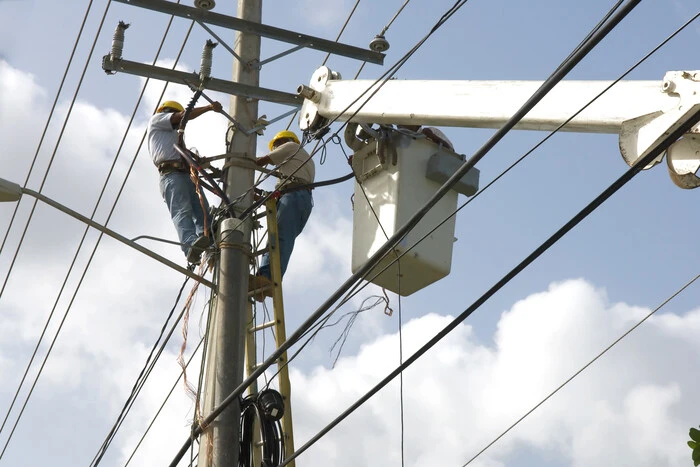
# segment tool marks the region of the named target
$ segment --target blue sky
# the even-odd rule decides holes
[[[406,373],[407,465],[460,465],[639,319],[696,274],[697,192],[676,188],[662,164],[636,178],[488,302],[448,339]],[[698,290],[690,288],[550,403],[473,465],[684,465],[691,460],[683,436],[700,417],[692,398],[699,379],[690,369],[700,356]],[[16,465],[39,465],[50,455],[57,465],[88,464],[117,413],[182,283],[178,275],[111,241],[103,240],[42,376],[3,460]],[[460,312],[628,168],[619,154],[617,135],[559,133],[458,215],[451,276],[401,301],[407,352]],[[535,0],[528,2],[471,0],[429,40],[396,75],[398,79],[459,80],[544,80],[615,2]],[[168,20],[161,14],[112,3],[43,192],[83,214],[90,215],[144,80],[125,74],[106,76],[99,66],[118,20],[129,22],[123,58],[150,63]],[[6,24],[0,32],[0,129],[5,178],[23,183],[88,2],[1,0],[0,14]],[[0,416],[4,415],[75,251],[84,227],[62,214],[39,204],[0,302],[3,325],[0,334]],[[361,315],[334,370],[328,350],[341,330],[329,329],[297,361],[292,373],[298,441],[309,437],[397,364],[397,312],[389,319],[378,308]],[[352,232],[351,183],[314,192],[316,207],[295,251],[284,283],[288,330],[294,330],[349,274],[349,248]],[[642,2],[568,77],[573,79],[612,80],[621,74],[698,11],[693,1]],[[338,465],[399,465],[397,388],[393,385],[315,447],[299,465],[322,465],[330,457]],[[109,226],[128,237],[147,234],[174,239],[175,234],[157,189],[157,176],[145,151],[141,151]],[[263,22],[333,40],[355,2],[349,0],[284,2],[265,0]],[[105,460],[105,465],[120,465],[177,373],[178,338],[174,338],[134,416]],[[95,1],[29,187],[39,187],[106,3]],[[391,65],[421,38],[453,2],[412,0],[388,31],[387,65]],[[630,75],[629,79],[661,80],[667,71],[697,69],[693,46],[700,38],[700,22],[690,26]],[[185,438],[193,404],[181,392],[137,465],[169,461]],[[308,80],[326,54],[304,50],[262,67],[261,86],[292,92]],[[365,47],[404,2],[361,2],[341,40]],[[484,185],[546,135],[541,132],[512,132],[478,165]],[[151,84],[105,194],[112,203],[161,88]],[[225,119],[209,114],[188,125],[188,142],[207,154],[223,153]],[[32,203],[24,199],[0,258],[0,270],[4,281]],[[445,128],[458,151],[469,156],[487,140],[493,130]],[[195,25],[181,61],[183,69],[196,70],[207,33]],[[325,165],[317,165],[318,180],[344,175],[348,168],[338,147],[330,147]],[[171,64],[190,24],[177,18],[161,56],[164,66]],[[231,59],[223,47],[216,48],[213,77],[230,79]],[[332,56],[327,65],[351,79],[360,65],[353,60]],[[183,262],[178,247],[147,244],[172,260]],[[65,311],[80,274],[73,274],[56,313]],[[625,428],[637,427],[643,449],[633,454]],[[286,126],[286,120],[270,127],[256,145],[263,155],[268,137]],[[289,108],[261,102],[260,113],[274,118]],[[263,39],[263,59],[289,47]],[[0,205],[0,230],[4,233],[14,206]],[[360,77],[377,78],[387,67],[367,64]],[[83,268],[96,237],[91,231],[77,266]],[[235,2],[218,1],[216,12],[235,15]],[[200,294],[191,333],[199,333],[199,311],[207,298]],[[460,412],[447,405],[451,397],[468,400]],[[180,89],[168,94],[186,102],[190,92]],[[109,208],[101,206],[95,219],[103,223]],[[30,449],[37,439],[45,440],[47,450]],[[76,441],[65,427],[73,426],[82,439]],[[232,33],[215,30],[232,45]],[[0,432],[3,446],[9,431]]]

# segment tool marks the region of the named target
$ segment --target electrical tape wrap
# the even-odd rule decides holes
[[[180,146],[184,149],[186,149],[184,146],[184,133],[185,127],[189,119],[189,116],[194,108],[197,101],[201,95],[203,91],[202,89],[198,89],[194,94],[192,98],[185,109],[183,117],[180,122],[178,128],[178,132],[180,136],[179,141]]]

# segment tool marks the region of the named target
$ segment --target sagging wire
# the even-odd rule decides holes
[[[124,467],[128,466],[133,458],[160,414],[171,396],[179,384],[180,378],[182,377],[182,373],[180,373],[159,408],[142,435],[124,465]],[[205,339],[202,338],[190,357],[187,363],[188,367],[193,360],[202,345],[205,344]],[[206,347],[203,351],[203,355],[206,355]]]
[[[326,324],[318,329],[318,332],[325,329],[335,326],[347,317],[349,318],[343,330],[329,350],[331,357],[336,347],[338,348],[333,361],[332,367],[334,369],[340,356],[343,348],[357,317],[362,313],[370,310],[383,303],[385,306],[385,310],[389,305],[388,298],[376,295],[372,295],[364,299],[357,310],[345,313],[340,317],[334,323]],[[368,305],[365,304],[374,298],[374,302]]]
[[[55,334],[37,374],[27,395],[9,436],[0,455],[1,459],[9,444],[27,405],[45,365],[48,359],[69,312],[90,266],[103,235],[101,232],[80,278],[78,284]],[[86,227],[75,255],[54,304],[48,320],[42,334],[41,340],[45,332],[56,308],[74,265],[79,252],[90,228]],[[117,203],[119,199],[133,167],[136,158],[145,140],[146,132],[144,131],[141,141],[133,158],[126,175],[106,220],[104,225],[106,226],[110,221]],[[115,166],[118,157],[124,144],[127,134],[125,132],[114,160],[113,162],[99,198],[91,216],[93,218],[100,202],[108,181]],[[32,356],[17,393],[15,396],[15,400],[24,381],[27,373],[35,356],[41,341],[39,341]],[[192,28],[191,24],[184,41],[173,66],[173,68],[177,65]],[[171,18],[160,45],[154,63],[155,63],[160,52],[172,22]],[[129,129],[137,111],[138,104],[137,103],[131,117],[127,130]],[[141,100],[145,91],[146,84],[150,81],[146,79],[141,92],[138,103]],[[54,156],[60,142],[60,135],[54,150]],[[106,9],[99,28],[101,28],[107,13]],[[160,97],[161,101],[167,87],[167,82]],[[64,128],[70,115],[70,111],[64,123]],[[11,406],[6,416],[6,420],[13,406]],[[25,233],[29,224],[29,220],[25,227]],[[76,98],[80,86],[76,91]],[[108,2],[107,8],[110,6]],[[14,406],[14,399],[12,404]]]
[[[199,287],[200,283],[196,282],[191,289],[184,306],[184,315],[183,315],[181,332],[183,339],[177,359],[178,363],[182,369],[183,379],[183,384],[187,395],[196,403],[198,402],[198,391],[188,382],[186,371],[187,365],[184,359],[184,354],[187,347],[189,322],[190,310],[193,303],[193,299]],[[207,273],[208,269],[207,263],[203,262],[199,268],[199,275],[202,276]]]

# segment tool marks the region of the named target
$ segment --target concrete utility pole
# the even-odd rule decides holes
[[[219,229],[221,254],[217,272],[219,291],[208,338],[207,373],[206,373],[203,417],[205,417],[227,397],[243,381],[249,258],[245,252],[250,246],[251,221],[241,224],[235,219],[225,219]],[[198,467],[228,467],[238,465],[240,407],[233,403],[205,430],[200,440]],[[232,82],[254,86],[259,86],[260,36],[237,31],[234,50],[241,60],[234,59]],[[225,176],[225,191],[230,200],[235,200],[254,184],[254,170],[234,166],[229,168]],[[258,100],[233,95],[229,114],[247,128],[254,128],[258,113]],[[235,131],[229,146],[229,157],[244,157],[254,160],[256,151],[256,132],[247,135],[240,131]],[[262,0],[238,0],[238,18],[257,23],[261,23],[262,9]],[[252,204],[252,193],[248,193],[243,201],[237,204],[237,209],[242,209]]]

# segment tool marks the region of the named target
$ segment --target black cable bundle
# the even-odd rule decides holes
[[[284,409],[283,397],[275,390],[268,389],[260,393],[247,396],[241,402],[240,438],[239,457],[239,467],[253,467],[253,451],[255,422],[257,418],[259,424],[262,456],[261,461],[262,467],[275,467],[280,465],[284,460],[285,444],[280,422]]]
[[[178,131],[182,136],[190,114],[194,108],[197,101],[202,94],[202,90],[198,89],[194,94],[192,98],[185,109],[183,117],[180,122],[178,129]],[[183,145],[183,141],[181,139],[180,143]]]

